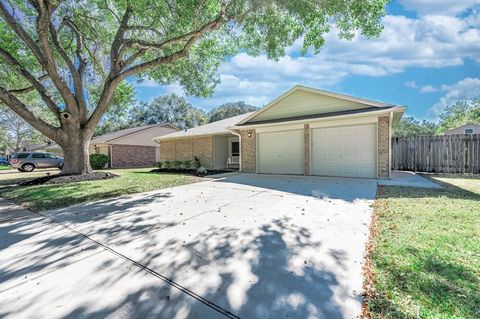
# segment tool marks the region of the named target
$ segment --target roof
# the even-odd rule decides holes
[[[168,123],[163,123],[159,124],[155,124],[137,127],[124,129],[117,131],[98,136],[92,138],[91,143],[95,144],[102,143],[107,143],[114,140],[125,137],[126,136],[138,133],[155,127],[170,126],[170,127],[178,129],[177,127],[172,124]]]
[[[230,133],[232,132],[226,128],[233,126],[239,122],[243,119],[256,112],[249,112],[244,114],[243,114],[232,117],[222,120],[210,123],[185,130],[172,133],[164,135],[160,137],[155,138],[156,141],[163,140],[183,138],[189,137],[209,135],[214,135]]]
[[[300,90],[321,95],[332,97],[357,103],[365,105],[367,107],[375,107],[379,108],[396,106],[395,105],[382,102],[378,101],[370,100],[339,93],[314,88],[300,85],[295,85],[295,86],[269,103],[258,111],[254,112],[249,116],[245,118],[236,125],[242,124],[254,118],[258,115],[269,109],[275,105],[282,100],[286,98],[292,94]]]
[[[448,130],[444,132],[446,133],[451,131],[454,130],[466,127],[467,126],[469,126],[480,127],[480,124],[469,123],[462,125]]]
[[[392,109],[397,106],[391,105],[390,106],[378,107],[369,107],[361,109],[357,109],[342,111],[322,113],[309,115],[298,116],[285,118],[281,118],[269,120],[256,121],[248,122],[240,124],[237,124],[237,126],[242,126],[262,124],[274,123],[294,121],[298,121],[303,120],[320,118],[347,115],[364,113],[373,112]]]

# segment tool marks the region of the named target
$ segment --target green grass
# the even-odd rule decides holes
[[[441,190],[393,187],[379,187],[375,209],[377,220],[375,225],[374,248],[371,258],[375,278],[374,291],[367,304],[373,318],[480,318],[480,178],[467,178],[455,176],[435,176],[430,177],[446,187]]]
[[[12,168],[8,165],[6,165],[0,164],[0,170],[9,170]]]
[[[22,187],[18,186],[4,186],[0,190],[0,196],[22,205],[32,210],[36,211],[69,206],[78,203],[88,202],[101,199],[129,194],[149,191],[186,184],[194,182],[196,178],[188,175],[176,174],[150,173],[151,168],[144,168],[142,169],[117,169],[108,171],[121,176],[113,179],[71,183],[59,185],[46,185]],[[34,177],[44,176],[46,172],[37,172],[31,173],[26,178],[25,173],[5,174],[0,175],[0,183],[4,185],[9,184]]]

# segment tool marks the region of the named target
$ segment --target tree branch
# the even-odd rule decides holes
[[[35,87],[33,86],[29,86],[27,87],[18,89],[14,89],[8,90],[9,93],[16,94],[25,94],[35,90]],[[43,75],[37,78],[37,81],[41,82],[42,81],[50,77],[46,74]]]
[[[42,66],[46,65],[45,64],[42,53],[40,49],[35,42],[21,26],[15,19],[4,4],[4,1],[0,1],[0,13],[6,22],[19,37],[30,49]]]
[[[54,114],[58,114],[59,110],[58,107],[49,94],[47,90],[43,84],[37,80],[37,78],[30,73],[19,61],[8,52],[0,48],[0,56],[10,65],[20,72],[25,79],[32,84],[33,88],[35,88],[40,95],[42,99]]]
[[[11,93],[4,88],[0,86],[0,100],[12,110],[25,120],[36,129],[49,138],[53,140],[57,140],[58,136],[58,128],[52,126],[46,122],[41,119],[35,114],[22,102]]]
[[[39,39],[40,45],[42,49],[45,63],[45,68],[55,86],[65,102],[66,106],[66,111],[74,112],[77,113],[78,105],[74,96],[64,79],[59,75],[53,54],[50,45],[48,36],[51,16],[51,10],[42,0],[34,1],[34,6],[39,14],[37,18],[36,28]],[[70,108],[75,105],[75,109]]]

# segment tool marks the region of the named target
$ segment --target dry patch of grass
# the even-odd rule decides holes
[[[446,176],[429,176],[444,186],[442,190],[398,187],[379,187],[377,198],[374,209],[376,219],[369,263],[372,276],[367,278],[368,295],[366,309],[370,318],[480,318],[480,179],[476,177]]]

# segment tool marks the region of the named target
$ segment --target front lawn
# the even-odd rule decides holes
[[[69,206],[77,203],[88,202],[105,198],[160,189],[191,183],[199,179],[190,175],[153,173],[149,172],[152,168],[143,168],[141,169],[117,169],[108,171],[121,176],[113,179],[80,182],[56,185],[46,185],[22,187],[18,186],[5,186],[0,189],[0,196],[22,205],[32,210],[36,211]],[[1,174],[2,184],[26,179],[24,172],[8,176]],[[28,177],[45,175],[45,173],[35,172]]]
[[[0,164],[0,170],[9,170],[12,168],[8,165]]]
[[[444,186],[443,190],[394,187],[379,187],[374,209],[376,218],[374,226],[373,252],[371,256],[372,267],[375,280],[371,294],[367,299],[367,308],[373,318],[480,318],[480,178],[464,178],[456,176],[433,176],[432,178]]]

